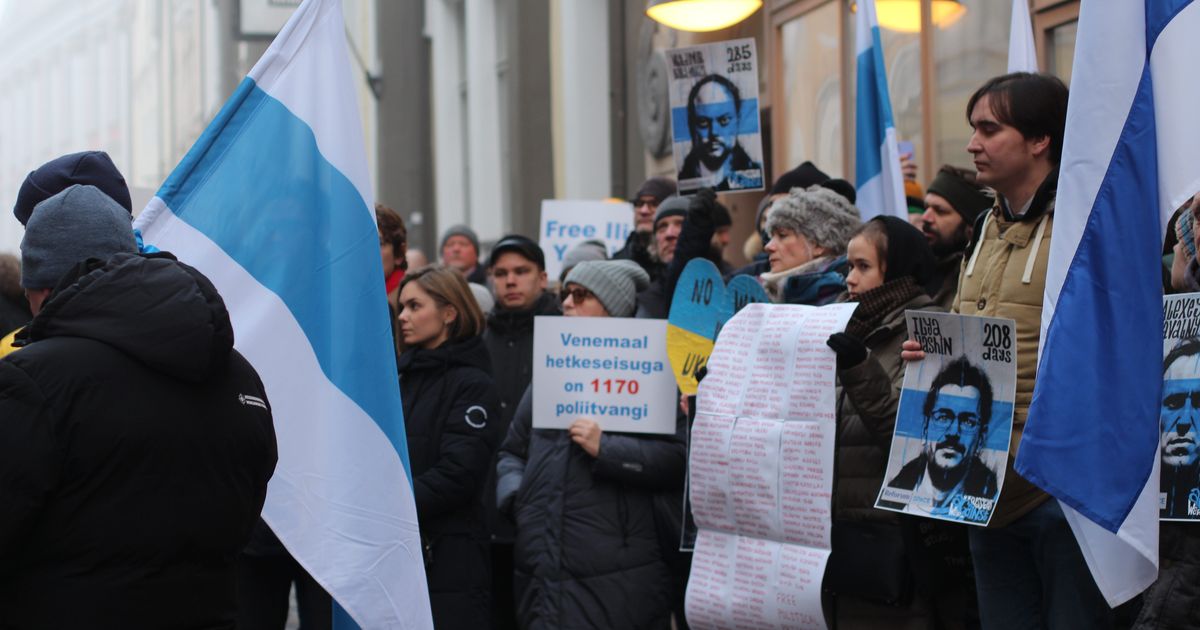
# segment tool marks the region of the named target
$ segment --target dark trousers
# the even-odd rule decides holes
[[[1075,538],[1057,501],[1050,499],[1013,523],[1001,528],[988,529],[972,527],[969,531],[969,539],[976,579],[981,620],[984,630],[1022,630],[1027,629],[1070,630],[1077,629],[1106,630],[1114,627],[1113,613],[1094,582]]]
[[[332,625],[332,600],[319,584],[289,555],[285,553],[281,555],[251,556],[243,554],[237,562],[237,630],[284,630],[289,612],[289,595],[293,582],[296,586],[298,610],[301,630],[329,630]]]
[[[492,624],[492,630],[517,630],[518,626],[516,615],[514,582],[514,566],[513,555],[514,545],[510,543],[493,543],[491,545],[492,586],[491,590]]]

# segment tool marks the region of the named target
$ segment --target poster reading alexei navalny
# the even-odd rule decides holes
[[[670,71],[670,96],[672,140],[680,194],[688,194],[705,186],[719,191],[755,190],[763,188],[762,151],[759,116],[757,55],[754,39],[748,38],[668,50],[666,54]]]
[[[1003,482],[1011,434],[1016,376],[1015,323],[1011,320],[914,311],[906,313],[909,338],[920,342],[925,353],[925,360],[907,363],[887,470],[875,507],[938,519],[985,526],[992,516]]]
[[[1200,420],[1200,293],[1164,296],[1163,384],[1160,412],[1160,439],[1161,481],[1159,499],[1160,519],[1173,521],[1200,521],[1200,469],[1197,424]]]

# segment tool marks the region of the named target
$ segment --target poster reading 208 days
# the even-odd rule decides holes
[[[907,364],[888,464],[876,507],[944,520],[984,526],[990,521],[1003,483],[1011,436],[1017,360],[1015,324],[1012,320],[916,311],[906,312],[909,338],[922,344],[926,359]]]
[[[757,55],[754,39],[748,38],[668,50],[666,54],[670,71],[669,98],[671,109],[672,139],[679,191],[684,195],[706,186],[721,191],[753,190],[763,188],[762,151],[759,116]]]

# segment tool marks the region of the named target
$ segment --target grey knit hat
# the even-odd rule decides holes
[[[580,285],[593,293],[612,317],[629,317],[633,315],[636,307],[636,294],[649,286],[649,276],[637,263],[627,260],[609,260],[607,261],[585,261],[575,266],[565,279],[564,285],[572,283]]]
[[[657,228],[659,222],[667,217],[676,216],[686,216],[690,202],[690,198],[675,195],[667,198],[658,207],[654,219],[654,227]]]
[[[138,253],[132,229],[130,212],[99,189],[90,185],[73,185],[36,205],[29,219],[21,245],[22,259],[22,286],[27,289],[43,289],[55,287],[60,279],[75,265],[90,258],[107,259],[117,253]]]
[[[778,229],[789,229],[804,236],[813,247],[825,247],[833,255],[843,255],[853,232],[861,225],[860,211],[843,196],[831,190],[815,184],[805,189],[793,188],[786,197],[780,198],[771,206],[766,225],[767,235]]]
[[[475,249],[477,257],[481,252],[480,243],[477,235],[471,228],[465,225],[460,224],[452,226],[445,231],[442,236],[439,247],[439,252],[444,249],[448,239],[454,236],[462,236],[466,238],[471,242]]]
[[[608,259],[606,244],[602,241],[593,239],[580,242],[566,252],[562,260],[563,278],[567,274],[577,265],[586,261],[602,261]]]

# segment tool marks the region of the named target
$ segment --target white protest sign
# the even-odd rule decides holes
[[[633,229],[633,208],[629,203],[605,201],[557,200],[544,200],[542,204],[540,233],[538,241],[546,256],[546,272],[551,279],[558,279],[563,267],[562,262],[567,252],[576,245],[586,240],[598,240],[604,242],[609,257],[622,248]]]
[[[836,432],[835,356],[826,343],[830,334],[843,330],[857,304],[821,306],[750,304],[728,321],[720,332],[698,392],[696,420],[692,429],[689,456],[689,493],[698,531],[686,598],[686,614],[689,625],[696,629],[741,627],[821,629],[825,627],[821,599],[822,580],[831,549],[834,444]]]
[[[594,317],[539,317],[535,318],[533,358],[533,428],[566,429],[580,417],[592,418],[604,431],[673,434],[676,426],[675,381],[668,362],[666,344],[666,320]]]

